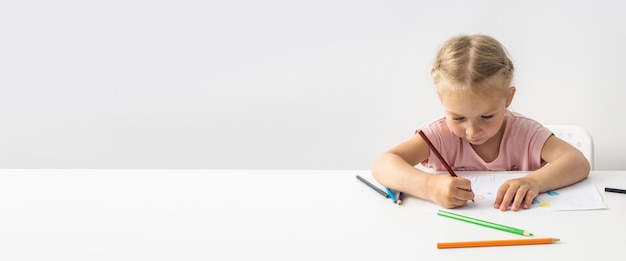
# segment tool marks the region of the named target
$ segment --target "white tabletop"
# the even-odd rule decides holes
[[[449,249],[436,249],[436,242],[520,238],[516,235],[445,218],[422,210],[423,200],[407,197],[402,206],[395,205],[357,180],[356,175],[370,176],[369,171],[258,170],[0,170],[0,260],[401,260],[560,260],[626,256],[626,194],[604,193],[604,186],[626,188],[626,171],[594,171],[590,176],[604,198],[608,210],[536,212],[501,212],[497,210],[482,216],[490,221],[527,229],[539,237],[560,237],[561,243],[542,245]]]

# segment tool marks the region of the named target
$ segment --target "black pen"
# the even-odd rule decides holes
[[[605,187],[605,192],[610,192],[619,193],[626,194],[626,190],[622,189],[613,188]]]
[[[379,193],[387,198],[389,198],[389,195],[381,189],[377,187],[365,179],[358,175],[355,177],[361,181]]]

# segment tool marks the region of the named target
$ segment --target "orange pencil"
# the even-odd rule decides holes
[[[560,239],[554,238],[533,238],[531,239],[521,239],[499,240],[476,241],[454,242],[441,242],[437,243],[437,248],[441,249],[446,248],[455,248],[476,247],[499,246],[525,245],[538,244],[551,244],[560,241]]]

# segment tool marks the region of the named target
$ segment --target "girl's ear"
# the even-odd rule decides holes
[[[512,102],[514,96],[516,91],[516,88],[513,86],[511,86],[508,91],[507,95],[506,106],[508,108]]]

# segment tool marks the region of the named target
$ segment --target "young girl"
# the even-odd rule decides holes
[[[451,38],[445,43],[437,54],[431,73],[446,116],[420,128],[447,162],[454,170],[481,171],[507,171],[512,170],[533,171],[523,177],[506,181],[498,189],[494,207],[503,211],[510,209],[516,211],[529,208],[533,199],[540,193],[570,185],[586,178],[590,170],[589,162],[579,150],[555,136],[539,123],[522,115],[508,110],[516,91],[515,87],[511,86],[514,68],[503,46],[494,38],[484,35],[464,35]],[[437,171],[445,171],[445,165],[431,152],[427,143],[417,132],[413,137],[382,154],[374,164],[372,172],[375,179],[384,186],[424,199],[432,201],[446,208],[461,207],[474,198],[469,179],[453,176],[446,174],[431,174],[414,167],[419,163]]]

